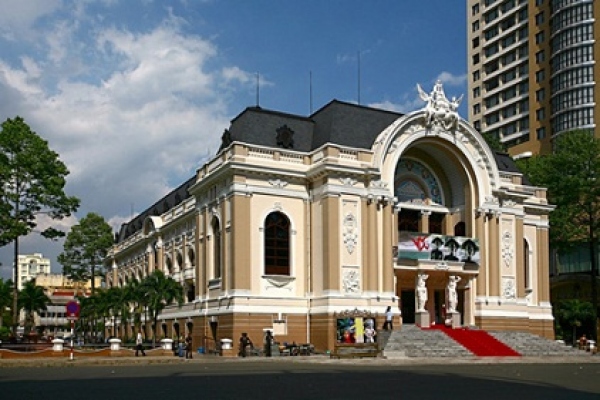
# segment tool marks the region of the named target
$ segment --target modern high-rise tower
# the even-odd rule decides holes
[[[600,58],[600,1],[586,0],[467,0],[468,46],[469,121],[480,131],[494,136],[504,144],[512,155],[531,153],[549,153],[552,149],[552,139],[570,130],[595,128],[600,117],[600,94],[595,83],[600,79],[600,66],[596,60]]]

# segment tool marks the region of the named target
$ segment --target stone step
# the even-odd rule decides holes
[[[413,357],[417,358],[436,357],[474,357],[471,352],[441,331],[437,330],[423,330],[413,324],[404,324],[400,330],[378,332],[378,340],[382,349],[382,355],[388,359]],[[488,333],[498,340],[505,344],[524,356],[539,356],[583,355],[590,354],[566,345],[530,333],[509,331],[489,331]]]

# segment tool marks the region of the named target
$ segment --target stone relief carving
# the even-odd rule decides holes
[[[388,184],[388,183],[381,180],[373,180],[372,182],[371,180],[370,187],[373,188],[379,188],[383,189],[387,188]]]
[[[348,213],[344,218],[343,223],[343,241],[347,250],[351,255],[358,242],[357,224],[356,217],[352,213]]]
[[[461,102],[463,97],[462,95],[458,98],[453,97],[452,100],[448,100],[444,92],[442,83],[438,79],[432,91],[429,95],[417,83],[417,89],[422,100],[428,102],[424,109],[426,112],[426,121],[425,123],[428,128],[441,128],[453,132],[457,129],[459,118],[457,110]]]
[[[344,270],[342,284],[343,282],[343,288],[345,293],[358,293],[360,290],[360,275],[358,270],[349,268]]]
[[[516,205],[516,202],[514,200],[508,199],[506,199],[502,201],[502,206],[505,207],[512,207]]]
[[[357,182],[357,180],[353,178],[349,177],[343,177],[339,179],[342,184],[346,186],[354,186]]]
[[[268,183],[277,188],[281,189],[288,185],[288,182],[278,179],[271,179],[273,180],[269,180]]]
[[[513,277],[504,277],[502,280],[502,294],[503,298],[508,299],[516,299],[516,291],[514,279]]]
[[[505,267],[510,267],[514,254],[512,243],[512,236],[510,232],[506,231],[503,235],[502,240],[502,248],[501,252]]]

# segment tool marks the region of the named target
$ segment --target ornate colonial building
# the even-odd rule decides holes
[[[493,152],[479,133],[455,112],[460,100],[448,100],[439,82],[429,95],[420,89],[426,108],[406,115],[335,101],[307,117],[250,107],[237,116],[223,135],[221,147],[215,157],[198,170],[195,176],[124,226],[107,259],[109,285],[123,285],[129,277],[142,277],[158,268],[184,285],[187,296],[185,306],[168,308],[160,318],[164,335],[191,332],[194,338],[236,338],[246,331],[256,342],[266,328],[274,332],[277,341],[313,343],[318,350],[331,349],[336,338],[336,313],[357,309],[377,314],[380,327],[386,306],[400,307],[405,323],[433,324],[452,316],[453,323],[491,329],[523,330],[553,338],[553,329],[548,280],[548,214],[552,208],[546,201],[545,189],[528,186],[508,155]]]

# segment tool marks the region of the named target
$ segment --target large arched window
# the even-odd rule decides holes
[[[212,222],[213,239],[213,262],[214,260],[213,269],[213,276],[215,280],[221,278],[222,267],[221,262],[221,238],[221,230],[219,220],[215,217]]]
[[[264,233],[265,275],[290,275],[290,221],[285,215],[279,212],[273,212],[267,216],[265,222]]]

